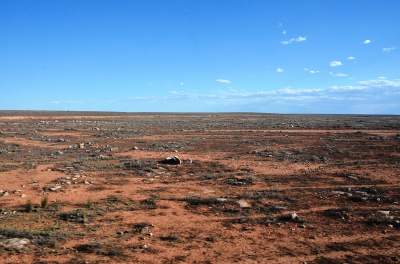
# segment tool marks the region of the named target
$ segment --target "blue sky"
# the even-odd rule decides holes
[[[92,110],[115,111],[240,111],[295,113],[341,113],[400,114],[400,0],[310,0],[306,1],[224,0],[115,1],[41,0],[1,0],[0,5],[0,109]]]

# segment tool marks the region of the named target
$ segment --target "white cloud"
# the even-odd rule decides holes
[[[365,44],[370,44],[372,41],[368,39],[367,39],[363,41],[363,44],[367,45]]]
[[[307,68],[304,68],[304,72],[305,71],[311,74],[315,74],[319,73],[319,70],[315,70]]]
[[[230,80],[224,79],[216,79],[216,83],[217,82],[221,84],[229,84],[232,82]]]
[[[287,33],[286,29],[285,31],[284,29],[282,32],[283,35],[286,35]]]
[[[281,41],[281,44],[286,45],[287,45],[297,42],[303,42],[307,40],[307,37],[303,36],[297,36],[299,37],[292,38],[288,40]]]
[[[277,73],[283,73],[284,71],[284,69],[278,67],[276,70]]]
[[[302,111],[319,113],[323,112],[328,113],[400,113],[400,107],[398,103],[400,100],[400,79],[382,79],[376,78],[372,79],[356,82],[345,85],[339,85],[323,88],[308,87],[302,88],[287,87],[275,89],[268,87],[258,90],[250,89],[246,90],[236,89],[230,89],[218,90],[208,93],[200,90],[194,91],[186,91],[182,90],[174,91],[170,91],[168,94],[151,97],[134,97],[121,99],[118,103],[134,101],[153,102],[157,103],[162,101],[175,102],[178,100],[184,100],[191,103],[204,105],[204,104],[216,106],[226,111],[226,106],[233,107],[232,109],[243,111],[242,106],[250,107],[246,109],[252,111],[297,112]],[[279,106],[284,106],[284,108],[279,108]]]
[[[395,79],[391,80],[387,79],[371,79],[373,80],[360,81],[357,83],[361,86],[370,88],[369,87],[379,88],[388,87],[400,88],[400,79]]]
[[[376,95],[377,92],[394,92],[394,94],[399,94],[400,90],[400,79],[395,79],[391,80],[378,78],[379,79],[374,79],[370,80],[360,81],[355,85],[333,86],[328,90],[333,91],[363,91],[363,90],[372,92]]]
[[[326,88],[295,88],[289,87],[277,89],[266,89],[257,91],[235,90],[221,91],[209,94],[180,91],[181,92],[172,92],[164,99],[175,99],[178,97],[197,99],[203,99],[228,101],[243,100],[257,100],[264,99],[270,101],[301,100],[318,100],[322,99],[347,101],[355,98],[362,99],[375,98],[379,95],[395,95],[400,96],[400,79],[372,79],[368,80],[360,81],[352,85],[337,85]]]
[[[321,88],[311,88],[297,89],[289,87],[286,88],[278,89],[272,92],[271,94],[288,95],[300,95],[318,93],[324,90],[320,89]]]
[[[347,56],[347,60],[353,60],[357,59],[353,56],[349,56],[348,58]]]
[[[385,53],[389,53],[397,49],[396,47],[386,47],[388,48],[384,48],[381,50]]]
[[[348,77],[349,75],[345,73],[339,73],[341,72],[337,73],[330,72],[330,75],[336,77]]]
[[[341,61],[335,60],[333,61],[332,61],[329,63],[330,67],[335,67],[342,66],[343,65]]]

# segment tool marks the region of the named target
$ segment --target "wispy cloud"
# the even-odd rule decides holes
[[[282,35],[286,35],[287,33],[287,31],[286,30],[282,30],[281,34],[282,32]]]
[[[396,94],[400,96],[400,79],[372,79],[357,82],[352,85],[335,85],[324,89],[322,88],[298,88],[288,87],[277,89],[269,89],[256,91],[236,90],[223,91],[212,93],[197,93],[181,91],[174,91],[170,93],[175,96],[177,95],[186,97],[202,99],[234,100],[249,99],[258,99],[262,98],[270,100],[296,100],[308,98],[309,99],[329,99],[329,98],[337,100],[352,100],[348,93],[353,93],[357,98],[361,98],[367,95],[376,96],[383,93]]]
[[[355,85],[351,85],[333,86],[329,88],[329,91],[334,92],[358,92],[363,91],[367,92],[368,91],[373,95],[377,96],[379,94],[385,94],[400,95],[400,79],[395,79],[391,80],[385,79],[381,79],[377,78],[379,79],[374,79],[362,81],[357,82]],[[363,95],[360,92],[359,95]]]
[[[389,53],[397,49],[396,47],[385,47],[387,48],[383,48],[382,51],[385,53]]]
[[[286,45],[290,45],[288,44],[303,42],[307,40],[307,37],[303,36],[297,36],[299,37],[295,37],[288,40],[281,41],[281,44]]]
[[[372,41],[369,39],[367,39],[363,41],[363,45],[364,43],[366,45],[371,43]]]
[[[310,69],[308,68],[304,68],[304,72],[305,71],[311,74],[315,74],[319,73],[319,70]]]
[[[335,61],[332,61],[329,63],[330,67],[335,67],[342,66],[343,65],[341,61],[337,60],[333,60]]]
[[[375,79],[363,81],[359,81],[358,84],[363,87],[368,88],[374,87],[375,88],[383,88],[387,87],[396,88],[400,88],[400,79],[393,79],[391,80],[386,78],[384,79],[378,78],[380,79]]]
[[[216,82],[222,84],[230,84],[231,82],[231,80],[225,79],[216,79]]]
[[[400,106],[398,102],[400,99],[400,79],[380,79],[378,78],[361,81],[347,85],[336,85],[324,88],[317,88],[313,87],[303,88],[286,87],[277,89],[268,88],[259,90],[218,90],[210,92],[185,90],[170,91],[168,94],[156,96],[138,96],[122,99],[114,104],[127,103],[134,101],[157,104],[164,101],[172,102],[181,101],[187,102],[193,105],[212,105],[222,110],[230,109],[243,110],[244,105],[248,111],[267,111],[312,112],[361,113],[400,113]]]
[[[86,101],[82,100],[52,100],[47,103],[58,105],[61,104],[82,104],[87,103]]]
[[[279,67],[276,69],[277,74],[278,73],[283,73],[284,71],[285,70]]]
[[[330,72],[329,74],[332,76],[337,77],[348,77],[349,75],[348,74],[339,72],[339,73]]]
[[[353,56],[349,56],[348,55],[347,60],[351,60],[350,61],[357,59]]]

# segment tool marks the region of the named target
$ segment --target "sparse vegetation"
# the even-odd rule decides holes
[[[42,209],[43,207],[43,209],[47,208],[49,204],[48,203],[48,196],[46,195],[41,198],[41,202],[40,205]]]

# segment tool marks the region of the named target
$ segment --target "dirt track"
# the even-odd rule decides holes
[[[113,115],[86,113],[0,113],[0,262],[5,263],[400,263],[400,116],[354,116],[230,114],[159,114]],[[182,161],[181,165],[166,165],[158,162],[171,155],[179,156]],[[18,247],[9,243],[23,241],[27,244]]]

